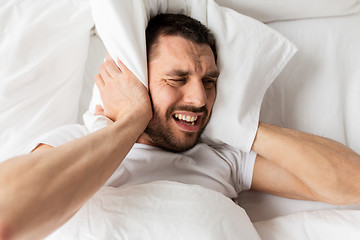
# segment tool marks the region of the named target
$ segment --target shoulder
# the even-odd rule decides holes
[[[208,147],[217,151],[232,151],[241,152],[240,150],[219,140],[202,136],[199,141],[199,144],[204,144],[208,146]]]
[[[199,144],[204,144],[213,151],[227,159],[231,160],[235,160],[239,161],[240,160],[255,159],[257,154],[256,153],[252,151],[248,152],[244,152],[240,150],[240,149],[223,142],[219,140],[206,137],[201,137]]]
[[[78,124],[69,124],[71,125],[66,125],[56,128],[53,130],[41,136],[37,139],[34,142],[30,151],[31,151],[40,145],[46,145],[54,147],[57,147],[61,145],[71,141],[89,134],[89,132],[85,126]]]

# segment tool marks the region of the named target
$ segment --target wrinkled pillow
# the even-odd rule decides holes
[[[0,140],[0,161],[28,151],[27,147],[40,135],[62,125],[76,122],[85,61],[87,56],[90,30],[93,24],[88,2],[84,0],[66,0],[62,1],[52,0],[45,1],[41,0],[12,0],[0,5],[0,30],[1,34],[0,43]]]
[[[218,88],[217,99],[214,106],[212,117],[204,133],[208,137],[220,140],[247,152],[250,151],[257,129],[261,102],[267,88],[297,50],[292,44],[279,34],[262,23],[238,13],[230,9],[218,6],[213,0],[191,1],[180,0],[166,1],[157,0],[145,1],[126,1],[106,0],[102,1],[92,0],[91,5],[94,19],[97,30],[111,56],[116,60],[117,56],[147,87],[147,70],[145,36],[145,31],[149,18],[159,13],[182,13],[199,20],[213,32],[217,40],[218,55],[218,65],[221,73],[218,80]],[[93,97],[89,112],[85,114],[84,121],[86,125],[95,130],[107,125],[106,120],[93,115],[96,104],[101,104],[101,98],[95,85]]]
[[[219,5],[231,8],[237,11],[266,23],[277,21],[286,20],[327,17],[342,16],[357,13],[360,11],[360,0],[282,0],[215,0]]]

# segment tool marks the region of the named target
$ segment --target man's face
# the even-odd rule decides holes
[[[155,54],[152,55],[149,61],[149,88],[154,110],[154,115],[145,132],[150,138],[151,144],[171,151],[178,152],[187,150],[193,147],[196,143],[209,120],[211,112],[216,96],[216,81],[219,74],[211,48],[206,44],[198,44],[178,36],[161,36],[155,48]]]

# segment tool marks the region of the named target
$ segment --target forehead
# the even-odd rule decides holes
[[[199,70],[200,67],[203,70],[207,69],[209,70],[213,70],[217,69],[213,52],[208,44],[200,44],[184,38],[180,36],[160,36],[155,47],[153,56],[150,60],[150,65],[158,63],[157,65],[161,63],[163,68],[164,66],[180,68],[184,67],[193,68]]]

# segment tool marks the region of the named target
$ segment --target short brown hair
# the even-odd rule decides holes
[[[148,61],[152,52],[152,47],[157,44],[157,42],[160,36],[172,35],[173,36],[180,36],[188,40],[201,44],[208,44],[212,50],[216,62],[217,59],[216,44],[214,35],[210,31],[210,30],[199,21],[197,20],[182,14],[159,14],[152,18],[151,18],[146,29],[146,41]]]

